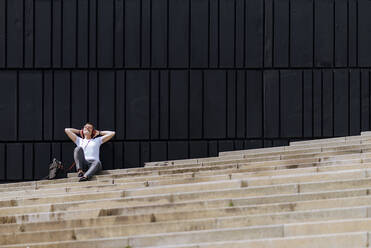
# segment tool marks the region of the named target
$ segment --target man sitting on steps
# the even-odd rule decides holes
[[[73,128],[65,128],[65,132],[67,135],[77,146],[74,151],[74,159],[76,164],[76,168],[78,173],[79,181],[88,181],[91,177],[102,169],[102,165],[99,158],[100,145],[108,141],[115,135],[115,131],[101,131],[95,130],[93,125],[90,123],[86,123],[81,131]],[[80,134],[82,138],[79,137],[75,134]],[[84,174],[84,170],[88,168],[88,169]],[[100,135],[102,135],[101,137],[95,138]]]

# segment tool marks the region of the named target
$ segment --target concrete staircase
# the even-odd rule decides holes
[[[139,247],[186,248],[263,248],[318,247],[355,248],[370,247],[371,227],[371,132],[365,132],[357,136],[297,142],[292,142],[290,146],[219,153],[219,157],[147,163],[144,168],[104,171],[90,181],[79,183],[75,173],[64,179],[17,183],[0,185],[0,247],[24,247],[35,248],[74,247],[135,248]]]

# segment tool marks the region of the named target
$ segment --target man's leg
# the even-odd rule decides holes
[[[76,147],[74,150],[74,160],[76,164],[76,170],[79,171],[84,169],[88,163],[85,158],[84,152],[82,147]]]
[[[100,161],[96,160],[92,160],[94,161],[88,161],[92,164],[89,165],[89,169],[88,170],[84,175],[84,177],[88,178],[89,179],[98,172],[102,169],[102,165]]]

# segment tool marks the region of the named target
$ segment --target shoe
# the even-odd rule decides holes
[[[85,172],[81,171],[78,173],[78,177],[83,177],[84,173]]]
[[[88,181],[88,178],[86,177],[81,177],[79,180],[79,182]]]

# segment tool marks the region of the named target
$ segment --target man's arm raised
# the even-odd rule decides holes
[[[115,133],[114,131],[99,131],[99,135],[102,135],[102,143],[104,143],[108,141],[114,137]]]
[[[65,128],[65,132],[70,139],[75,143],[76,143],[77,136],[76,133],[77,135],[80,131],[80,130],[72,128]]]

